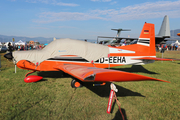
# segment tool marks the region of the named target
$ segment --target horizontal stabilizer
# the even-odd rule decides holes
[[[110,30],[121,31],[132,31],[129,29],[124,29],[118,28],[120,29],[112,29]]]
[[[84,82],[121,82],[136,81],[140,81],[151,80],[156,81],[169,82],[167,81],[166,81],[158,79],[145,76],[132,73],[131,73],[120,71],[108,69],[97,68],[95,67],[90,67],[78,65],[68,64],[60,64],[60,65],[53,67],[55,68],[63,71]]]
[[[143,57],[141,58],[131,58],[134,60],[149,60],[162,61],[180,61],[180,59],[176,59],[166,58],[162,58],[148,57]]]

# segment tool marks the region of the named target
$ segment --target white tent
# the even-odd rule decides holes
[[[21,40],[19,40],[19,41],[14,44],[16,45],[26,45],[26,43]]]
[[[179,46],[180,44],[177,39],[175,43],[175,44]]]

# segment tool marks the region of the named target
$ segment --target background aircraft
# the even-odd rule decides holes
[[[170,28],[169,21],[169,17],[166,15],[164,18],[159,32],[158,35],[155,36],[155,44],[165,44],[167,40],[171,40],[166,38],[170,38]],[[133,40],[134,41],[133,44],[137,42],[138,38],[121,37],[120,36],[120,35],[115,36],[117,37],[113,37],[99,36],[97,38],[97,42],[98,44],[99,38],[111,38],[114,40],[110,43],[108,44],[112,44],[112,42],[114,46],[114,42],[115,43],[119,44],[123,39],[126,39],[126,44],[130,44]],[[119,29],[121,31],[123,31],[123,29]],[[118,29],[115,29],[116,30],[118,31]],[[127,29],[128,31],[130,30],[128,29]]]
[[[123,31],[130,31],[130,29],[124,29],[118,28],[120,29],[110,29],[113,30],[117,31],[117,33],[116,37],[119,37],[122,30]]]

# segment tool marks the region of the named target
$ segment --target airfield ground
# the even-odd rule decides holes
[[[0,53],[1,57],[0,80],[0,120],[13,119],[17,120],[24,119],[36,119],[34,120],[42,119],[55,120],[60,119],[77,120],[75,119],[82,120],[88,119],[93,120],[111,120],[122,119],[120,112],[119,112],[117,104],[115,104],[111,114],[106,113],[107,106],[110,89],[108,84],[104,86],[97,87],[93,87],[90,85],[81,88],[75,89],[70,86],[71,79],[69,76],[63,77],[61,72],[41,72],[33,73],[45,77],[42,81],[35,83],[25,83],[23,80],[25,75],[28,71],[17,68],[17,73],[14,73],[14,64],[4,59],[3,54],[4,53]],[[114,69],[140,74],[164,80],[170,81],[171,83],[158,82],[154,81],[130,82],[123,82],[115,83],[119,91],[117,94],[117,96],[121,104],[121,109],[126,119],[131,120],[176,120],[180,119],[180,108],[179,110],[180,102],[180,61],[173,61],[175,62],[165,61],[167,62],[156,61],[155,63],[142,66],[131,66],[131,65],[112,68]],[[165,58],[175,58],[180,59],[180,51],[166,51],[163,56]],[[161,57],[161,53],[157,53],[157,57]]]

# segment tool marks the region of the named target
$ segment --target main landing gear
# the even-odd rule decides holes
[[[83,82],[80,81],[76,79],[73,79],[71,82],[71,87],[74,88],[78,88],[83,87]],[[94,83],[90,83],[91,85],[96,86],[103,86],[107,84],[105,83],[98,83],[92,84]]]
[[[71,87],[74,88],[79,88],[83,86],[80,82],[75,79],[74,78],[71,82]]]

